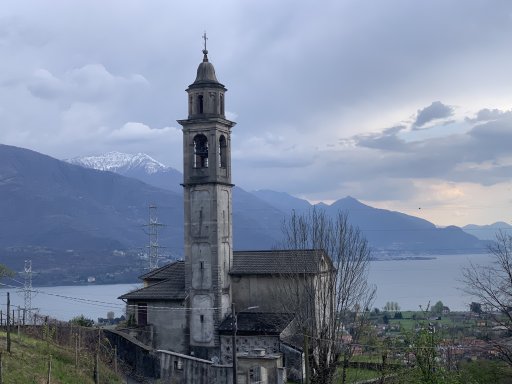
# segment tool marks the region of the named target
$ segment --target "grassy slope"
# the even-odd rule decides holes
[[[2,360],[3,382],[11,384],[38,384],[47,382],[49,354],[52,356],[51,379],[51,384],[94,384],[92,357],[82,354],[79,359],[79,368],[75,370],[75,361],[74,352],[52,344],[22,336],[18,338],[16,334],[12,335],[11,354],[6,352],[6,333],[0,331],[0,352],[2,352]],[[101,364],[100,371],[100,383],[122,383],[121,379],[107,367]]]

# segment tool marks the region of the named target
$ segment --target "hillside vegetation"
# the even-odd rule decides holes
[[[75,351],[42,341],[30,338],[24,335],[19,336],[15,333],[11,335],[11,353],[6,352],[6,335],[5,331],[0,331],[0,350],[2,363],[1,368],[3,383],[8,384],[40,384],[48,382],[49,363],[51,355],[51,366],[50,375],[52,384],[94,384],[94,360],[90,354],[80,354],[77,367],[75,367]],[[113,372],[110,368],[100,363],[99,375],[100,383],[123,383],[121,377]]]

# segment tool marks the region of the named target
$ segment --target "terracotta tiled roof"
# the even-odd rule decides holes
[[[295,316],[294,314],[288,313],[280,313],[246,312],[241,312],[237,314],[237,335],[278,335],[288,326]],[[230,315],[219,325],[219,334],[232,334],[232,316]]]
[[[235,251],[233,258],[233,266],[229,274],[236,275],[265,274],[315,274],[322,270],[322,263],[325,263],[325,268],[332,265],[329,257],[321,250],[274,250],[270,251]]]

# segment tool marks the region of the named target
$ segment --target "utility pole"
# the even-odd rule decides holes
[[[25,274],[24,287],[24,313],[27,317],[28,322],[31,317],[31,313],[32,305],[31,301],[32,291],[32,264],[31,260],[25,260],[24,270]]]
[[[10,316],[10,294],[11,293],[7,292],[7,324],[7,330],[6,328],[7,334],[7,352],[10,353],[11,353],[11,335]]]
[[[158,222],[157,213],[157,206],[153,204],[149,204],[149,223],[144,226],[148,228],[147,233],[149,237],[148,253],[149,270],[152,270],[158,268],[159,255],[158,251],[161,248],[158,243],[158,236],[159,228],[166,225]]]
[[[235,311],[235,305],[236,304],[232,303],[232,352],[233,380],[233,384],[237,384],[237,358],[236,343],[237,323],[237,319]]]

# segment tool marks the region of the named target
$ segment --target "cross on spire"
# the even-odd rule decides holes
[[[202,37],[204,41],[204,51],[207,51],[207,41],[208,39],[205,31]]]

